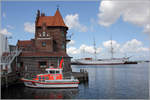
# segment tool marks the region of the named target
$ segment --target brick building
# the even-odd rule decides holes
[[[57,66],[62,57],[64,58],[64,66],[63,71],[66,72],[71,72],[71,61],[70,63],[71,57],[68,56],[66,52],[66,46],[67,42],[69,42],[66,37],[68,28],[65,24],[61,15],[59,11],[59,9],[57,9],[55,15],[53,16],[45,16],[45,14],[44,13],[40,13],[40,12],[38,9],[35,24],[35,38],[30,40],[18,40],[17,47],[18,45],[18,48],[22,49],[22,53],[19,55],[18,60],[18,66],[20,66],[20,70],[23,76],[25,72],[31,73],[35,73],[35,74],[39,73],[43,73],[45,72],[45,68],[50,67],[48,66],[53,65],[54,67],[58,67]]]

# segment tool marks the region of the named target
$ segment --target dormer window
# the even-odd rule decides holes
[[[39,37],[41,37],[41,34],[39,32]]]
[[[44,33],[43,31],[43,37],[47,36],[46,35],[45,31]]]

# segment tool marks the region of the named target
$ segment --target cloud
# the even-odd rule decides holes
[[[107,40],[109,41],[104,41],[103,44],[104,47],[110,49],[111,47],[111,40]],[[114,40],[112,40],[112,46],[115,50],[116,49],[120,48],[120,44],[118,43]]]
[[[70,29],[74,29],[80,32],[86,32],[87,31],[87,27],[84,25],[80,24],[79,19],[79,15],[77,14],[72,15],[74,14],[68,14],[65,18],[64,20],[66,24]]]
[[[145,52],[150,52],[150,48],[143,47],[139,47],[141,48],[138,48],[139,53],[140,51]]]
[[[102,0],[99,7],[99,11],[98,15],[99,21],[97,22],[101,25],[105,26],[109,26],[114,23],[122,16],[123,21],[132,23],[133,24],[140,26],[144,28],[144,31],[142,32],[150,33],[149,28],[150,30],[150,20],[149,22],[150,15],[150,1],[146,0],[129,0],[125,1],[121,0],[112,0],[110,1],[106,0]]]
[[[69,46],[73,46],[75,43],[74,39],[73,41],[72,39],[68,44]]]
[[[147,48],[143,47],[143,46],[142,42],[135,39],[131,39],[133,40],[128,41],[124,44],[120,50],[121,52],[126,53],[124,52],[134,53],[145,52],[149,51],[149,48]]]
[[[14,27],[10,25],[7,25],[7,28],[10,29],[14,29]]]
[[[116,42],[118,41],[112,40],[112,50],[111,47],[111,40],[107,40],[109,41],[104,41],[103,44],[105,50],[104,54],[105,52],[105,56],[109,56],[110,57],[111,56],[111,52],[112,52],[116,55],[118,55],[120,52],[120,44],[118,43]]]
[[[11,32],[7,32],[9,31],[5,28],[0,30],[0,34],[7,35],[12,35],[12,33]]]
[[[90,54],[94,54],[95,52],[94,47],[92,46],[90,46],[83,44],[78,48],[74,47],[71,47],[67,48],[67,53],[71,55],[80,54],[85,54],[83,53]],[[96,52],[99,53],[102,51],[102,47],[101,49],[100,47],[96,49]]]
[[[120,45],[117,41],[114,40],[113,39],[111,43],[111,40],[107,40],[109,41],[104,41],[102,44],[104,48],[105,52],[104,50],[103,54],[100,54],[106,57],[104,58],[107,58],[111,56],[111,52],[113,52],[113,54],[118,55],[119,55],[121,46]],[[110,44],[112,43],[112,45]],[[112,50],[111,48],[112,47]]]
[[[31,33],[35,33],[35,24],[34,23],[26,22],[24,24],[24,30],[27,32]]]
[[[117,41],[113,40],[112,39],[112,43],[113,51],[116,53],[134,53],[145,52],[149,51],[149,48],[144,47],[142,42],[135,39],[131,39],[133,40],[130,40],[126,42],[123,44],[119,44]],[[104,48],[110,51],[109,52],[111,51],[111,40],[107,40],[109,41],[104,41],[103,44]]]
[[[81,54],[81,52],[84,53],[82,52],[93,54],[95,53],[94,47],[93,46],[89,46],[84,44],[82,44],[79,49]],[[96,53],[100,53],[102,50],[102,48],[98,47],[100,48],[96,48]]]
[[[80,53],[80,52],[77,48],[73,47],[69,47],[68,49],[67,47],[67,53],[70,55],[75,55]]]
[[[144,47],[142,42],[136,39],[131,39],[133,40],[126,41],[125,43],[121,44],[114,40],[112,40],[112,45],[114,53],[114,57],[120,57],[129,56],[133,56],[132,59],[143,59],[147,58],[146,59],[150,57],[150,48],[146,47]],[[93,46],[82,44],[83,45],[79,45],[81,46],[77,48],[75,47],[71,47],[67,48],[67,53],[72,56],[76,57],[83,56],[83,55],[87,57],[95,56],[94,55],[93,56],[94,52],[95,51]],[[110,53],[111,49],[111,40],[106,41],[102,42],[102,44],[96,49],[97,57],[100,58],[110,58],[111,52]],[[139,58],[137,57],[142,57],[141,56],[145,58]],[[128,55],[125,55],[126,54]],[[146,56],[143,56],[144,55]]]
[[[81,51],[79,52],[86,53],[94,54],[94,47],[93,46],[89,46],[84,44],[82,44],[79,49]]]

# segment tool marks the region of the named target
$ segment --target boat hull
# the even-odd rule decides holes
[[[72,65],[121,65],[125,63],[123,63],[72,63]]]
[[[125,61],[120,61],[122,60],[118,61],[117,60],[115,61],[116,60],[112,61],[100,61],[86,60],[75,60],[77,61],[71,64],[80,65],[120,65],[125,63]]]
[[[35,88],[78,88],[79,81],[77,80],[55,80],[44,82],[32,80],[24,79],[20,79],[24,82],[25,86]]]

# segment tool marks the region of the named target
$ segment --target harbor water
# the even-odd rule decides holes
[[[76,72],[80,72],[80,69],[85,69],[88,71],[89,79],[87,83],[83,83],[79,84],[79,87],[74,89],[38,89],[25,87],[23,84],[18,84],[4,88],[1,89],[1,97],[7,99],[148,99],[149,97],[149,79],[148,75],[150,66],[149,63],[140,63],[138,64],[115,65],[72,65],[72,70]]]

